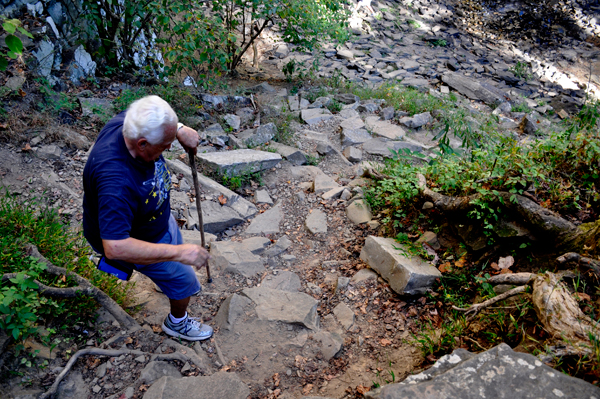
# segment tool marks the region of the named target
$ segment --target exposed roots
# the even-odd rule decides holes
[[[557,258],[557,262],[561,264],[571,262],[575,263],[579,267],[583,267],[584,269],[588,269],[594,272],[598,278],[600,275],[600,261],[590,258],[581,256],[580,254],[574,252],[570,252],[564,254]]]
[[[528,290],[528,286],[525,285],[523,286],[516,287],[504,293],[485,301],[481,303],[472,305],[468,308],[460,308],[453,305],[453,309],[464,312],[467,317],[467,321],[471,320],[482,310],[498,302],[506,299],[513,296],[524,293]]]
[[[30,244],[27,248],[28,255],[40,260],[47,266],[45,272],[53,275],[60,276],[64,275],[74,279],[79,286],[62,288],[50,287],[36,280],[34,281],[38,286],[39,293],[43,296],[57,298],[73,298],[83,296],[92,297],[116,319],[122,327],[128,330],[133,331],[141,328],[139,324],[129,315],[111,298],[101,290],[94,286],[86,279],[73,272],[69,272],[65,269],[54,265],[41,255],[36,247]],[[11,273],[2,275],[3,282],[16,276]]]

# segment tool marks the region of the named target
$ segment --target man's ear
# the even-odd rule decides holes
[[[139,139],[138,139],[137,143],[136,143],[139,149],[143,150],[148,144],[148,142],[146,138],[141,138]]]

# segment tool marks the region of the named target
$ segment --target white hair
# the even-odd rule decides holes
[[[134,140],[138,140],[145,137],[150,144],[155,145],[161,143],[164,138],[164,131],[169,126],[176,126],[178,122],[178,117],[174,111],[168,103],[158,96],[152,95],[137,100],[128,107],[124,122],[123,131],[123,137]]]

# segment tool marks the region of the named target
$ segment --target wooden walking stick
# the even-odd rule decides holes
[[[206,248],[205,243],[205,237],[202,214],[200,197],[199,184],[198,180],[196,167],[195,162],[195,156],[192,150],[189,150],[188,153],[191,170],[194,186],[196,198],[196,203],[198,215],[198,223],[201,236],[201,242],[202,248]],[[206,266],[207,276],[207,282],[212,284],[212,278],[211,278],[209,265],[207,260]]]

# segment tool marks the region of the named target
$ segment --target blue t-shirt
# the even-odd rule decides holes
[[[109,121],[100,133],[86,163],[83,174],[84,186],[84,197],[83,206],[84,210],[83,225],[85,237],[94,248],[103,252],[102,239],[111,240],[121,240],[131,237],[148,242],[157,242],[167,233],[170,214],[170,198],[171,178],[162,154],[156,162],[150,163],[132,157],[127,148],[122,134],[125,112],[122,112]]]

